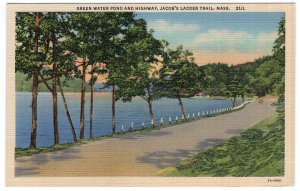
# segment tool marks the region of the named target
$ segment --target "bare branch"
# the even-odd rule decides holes
[[[45,81],[52,80],[54,78],[62,76],[63,74],[67,74],[67,73],[75,68],[77,68],[84,65],[85,64],[81,64],[74,67],[70,68],[68,68],[65,72],[61,73],[60,73],[56,75],[50,76],[52,77],[45,78],[41,80],[38,81],[38,83],[44,82]]]
[[[39,19],[39,22],[47,16],[45,15]]]
[[[39,73],[39,77],[40,76],[42,80],[37,82],[41,83],[39,82],[44,82],[44,83],[51,93],[52,91],[53,93],[53,90],[50,86],[46,81],[41,73]]]
[[[141,98],[147,101],[148,101],[148,100],[147,96],[140,96]]]

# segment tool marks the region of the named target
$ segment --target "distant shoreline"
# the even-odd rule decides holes
[[[203,96],[193,96],[191,97],[182,97],[185,98],[193,99],[206,100],[222,100],[231,99],[223,96],[209,96],[211,97]],[[108,91],[104,91],[100,92],[100,91],[98,92],[94,92],[94,97],[101,96],[107,97],[111,97],[112,93],[113,92]],[[80,96],[81,94],[81,92],[65,92],[63,93],[67,96]],[[47,91],[41,91],[37,93],[42,94],[47,93],[51,94],[51,92]],[[24,91],[16,91],[16,93],[30,93],[32,92]],[[87,97],[88,96],[90,95],[90,91],[86,91],[85,93]],[[138,96],[137,96],[133,99],[137,99],[140,97]],[[275,96],[265,96],[268,97],[277,97]],[[60,92],[57,92],[59,96],[60,96]],[[248,99],[249,99],[249,97],[245,98]],[[240,98],[239,96],[238,98]]]
[[[112,92],[94,92],[94,98],[100,97],[103,98],[111,98]],[[64,95],[67,97],[76,97],[80,98],[81,94],[81,92],[64,92]],[[50,96],[51,92],[47,92],[43,91],[45,92],[37,92],[40,94],[49,94]],[[90,97],[90,93],[91,92],[87,91],[84,93],[86,94],[85,97]],[[16,93],[32,93],[30,92],[23,92],[25,91],[21,92],[19,91],[17,92],[16,90]],[[61,96],[60,92],[57,92],[57,93],[59,97]]]

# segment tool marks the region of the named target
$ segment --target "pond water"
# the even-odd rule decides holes
[[[146,127],[150,125],[150,120],[148,106],[146,101],[140,98],[136,98],[129,102],[116,101],[116,131],[120,133],[122,124],[124,124],[124,129],[128,130],[133,121],[135,128],[140,128],[143,121]],[[29,146],[31,129],[31,92],[16,92],[16,147],[20,147],[25,148]],[[37,142],[37,147],[45,146],[49,146],[53,145],[53,134],[52,111],[52,94],[45,92],[40,92],[38,96],[38,119]],[[111,93],[95,93],[94,100],[93,130],[94,136],[106,135],[111,133]],[[182,98],[186,112],[192,117],[192,113],[201,113],[208,111],[218,109],[231,107],[231,101],[228,99],[217,100],[209,99]],[[153,107],[156,124],[159,124],[161,117],[164,119],[164,123],[167,123],[170,116],[174,122],[176,115],[181,120],[181,111],[177,99],[162,98],[153,102]],[[60,143],[65,143],[73,140],[69,124],[65,112],[61,97],[59,95],[58,102],[58,116]],[[79,138],[80,97],[80,93],[65,93],[69,108],[76,130],[77,135]],[[85,137],[89,138],[89,108],[90,98],[88,93],[86,94],[85,115]],[[241,100],[238,98],[238,104],[241,104]]]

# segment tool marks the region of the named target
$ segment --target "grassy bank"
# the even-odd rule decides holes
[[[48,152],[57,151],[65,149],[72,147],[81,146],[79,145],[90,143],[96,141],[100,141],[109,138],[115,137],[132,134],[138,134],[154,130],[158,130],[162,128],[164,126],[153,129],[148,128],[142,129],[138,129],[122,133],[118,132],[114,134],[114,136],[110,134],[108,135],[104,135],[95,137],[91,139],[89,138],[83,139],[76,142],[69,142],[62,144],[61,144],[54,146],[49,146],[39,147],[35,149],[33,148],[15,148],[15,158],[30,156],[34,154],[46,153]]]
[[[277,120],[277,114],[275,114],[270,117],[258,123],[249,129],[219,145],[184,160],[171,167],[161,170],[157,175],[164,176],[222,176],[236,176],[240,177],[247,176],[284,176],[284,129],[281,124]]]
[[[75,143],[73,142],[66,143],[55,146],[41,147],[35,149],[29,148],[15,148],[15,158],[23,157],[26,156],[30,156],[34,154],[44,153],[49,152],[66,149],[67,148],[75,146],[80,146],[78,145],[84,144],[95,141],[97,141],[112,137],[112,135],[102,135],[104,136],[99,136],[91,139],[87,139],[81,140]],[[159,129],[175,126],[180,124],[189,123],[194,121],[203,119],[209,117],[214,117],[223,114],[232,112],[237,111],[245,107],[248,103],[247,102],[244,106],[238,109],[224,112],[217,114],[209,114],[204,117],[203,116],[199,117],[191,118],[192,119],[186,121],[182,120],[178,120],[176,123],[174,122],[170,124],[166,123],[161,125],[159,124],[154,128],[149,127],[132,129],[132,130],[124,132],[119,132],[115,133],[114,137],[133,134],[139,134],[155,130],[161,130]]]
[[[28,76],[24,74],[19,72],[16,72],[15,77],[15,82],[16,86],[15,88],[16,92],[31,92],[32,88],[32,81],[30,78],[28,81],[27,77]],[[80,92],[81,88],[81,80],[77,79],[72,79],[74,80],[69,80],[66,85],[63,82],[62,86],[64,90],[64,92]],[[49,91],[45,85],[44,83],[40,83],[38,89],[39,92],[49,92]],[[90,91],[90,87],[88,85],[86,90],[87,92]],[[62,83],[65,79],[63,76],[61,79]]]

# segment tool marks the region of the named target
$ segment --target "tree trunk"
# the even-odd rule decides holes
[[[236,97],[233,97],[232,99],[231,97],[232,107],[236,107]]]
[[[37,13],[35,19],[35,28],[34,43],[34,48],[35,54],[38,54],[38,35],[39,37],[38,31],[40,19],[39,17],[39,13]]]
[[[56,75],[57,71],[56,64],[56,41],[57,43],[56,37],[54,33],[51,34],[52,42],[52,46],[53,50],[52,55],[53,71],[52,88],[53,106],[53,118],[54,142],[54,146],[58,145],[59,143],[59,139],[58,122],[58,116],[57,99],[57,80]]]
[[[59,86],[59,87],[62,98],[64,105],[64,106],[67,116],[70,126],[73,137],[74,142],[77,142],[77,137],[76,133],[71,117],[67,104],[63,91],[59,77],[57,81]]]
[[[37,73],[34,73],[32,77],[33,78],[32,85],[32,106],[31,104],[32,110],[32,126],[31,135],[30,144],[30,148],[34,148],[38,147],[36,145],[37,125],[37,105],[38,87],[38,77]]]
[[[112,85],[112,135],[114,135],[115,131],[115,122],[116,124],[115,117],[115,85]]]
[[[151,121],[153,121],[153,125],[151,122],[151,127],[154,128],[155,128],[155,122],[152,106],[152,102],[151,98],[148,98],[147,100],[149,108],[149,110]]]
[[[184,106],[182,101],[180,97],[181,96],[176,97],[178,98],[179,104],[181,108],[182,113],[186,122],[187,119],[186,116],[184,109]]]
[[[94,89],[93,91],[94,87],[93,77],[94,71],[93,73],[94,68],[94,64],[92,64],[91,69],[91,77],[90,92],[90,97],[91,95],[90,100],[90,139],[94,138],[93,137],[93,93]]]
[[[86,66],[86,59],[84,56],[83,60],[82,73],[82,78],[81,95],[81,99],[80,116],[80,139],[84,139],[84,131],[85,125],[84,121],[85,117],[84,115],[85,107],[84,109],[85,105],[85,98],[86,84],[85,80]]]
[[[58,123],[58,116],[57,99],[57,92],[56,85],[57,81],[56,83],[56,78],[53,78],[52,81],[52,90],[53,106],[53,119],[54,141],[54,146],[55,146],[59,144],[59,140]],[[56,71],[56,64],[53,64],[53,71]]]
[[[242,95],[242,103],[246,102],[245,101],[245,97],[246,96]]]
[[[234,97],[234,107],[238,106],[237,105],[236,101],[236,97]]]
[[[30,144],[30,148],[36,148],[36,144],[37,126],[37,105],[38,87],[38,72],[40,71],[36,71],[32,76],[33,80],[32,81],[32,119],[32,126]],[[38,35],[39,37],[38,31],[40,18],[39,17],[39,13],[37,13],[35,19],[35,25],[34,44],[34,50],[36,55],[38,55]]]

